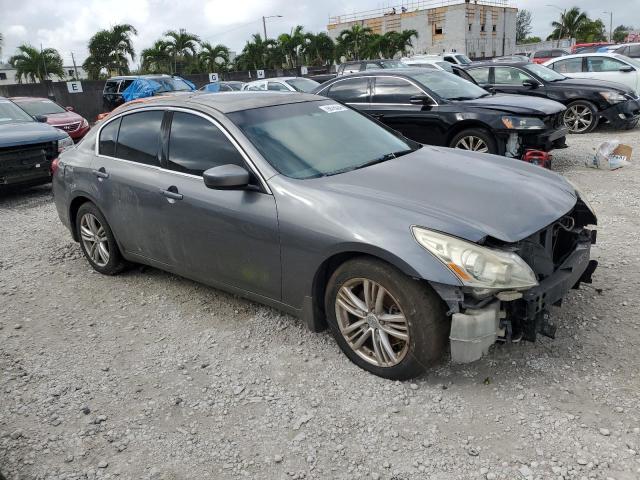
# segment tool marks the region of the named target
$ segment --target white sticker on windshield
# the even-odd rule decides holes
[[[334,113],[348,110],[348,108],[338,104],[332,104],[330,105],[323,105],[319,106],[319,108],[328,113]]]

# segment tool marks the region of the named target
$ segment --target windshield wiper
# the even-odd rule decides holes
[[[325,176],[330,176],[346,172],[363,168],[387,161],[412,152],[418,149],[407,149],[399,151],[387,153],[379,157],[361,164],[354,167],[347,167],[343,169],[336,170],[329,173],[325,174]]]

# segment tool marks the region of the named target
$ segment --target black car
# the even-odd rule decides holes
[[[358,72],[370,70],[405,68],[405,67],[409,67],[400,60],[384,59],[375,59],[373,60],[362,60],[345,62],[337,68],[337,76]]]
[[[122,94],[135,80],[149,80],[161,85],[153,94],[166,94],[172,92],[188,92],[194,90],[193,86],[188,83],[179,77],[165,74],[153,74],[149,75],[136,75],[118,76],[109,78],[105,84],[103,91],[103,107],[109,112],[125,102]]]
[[[548,150],[564,147],[567,130],[562,124],[564,107],[556,102],[525,98],[514,95],[495,95],[451,73],[417,68],[370,71],[339,77],[322,85],[313,92],[344,103],[368,114],[411,139],[426,144],[458,148],[521,158],[527,149]]]
[[[478,85],[493,89],[497,92],[518,94],[549,99],[562,103],[567,107],[563,120],[571,133],[588,133],[596,127],[600,119],[604,119],[617,128],[632,128],[636,126],[640,117],[640,100],[637,93],[630,88],[619,83],[588,79],[569,78],[545,66],[530,63],[517,62],[506,64],[486,63],[467,67],[466,71],[473,77]]]

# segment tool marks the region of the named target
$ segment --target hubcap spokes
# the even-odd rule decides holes
[[[358,278],[347,281],[339,290],[336,301],[336,316],[339,328],[344,338],[355,353],[366,361],[374,365],[384,367],[394,366],[403,360],[409,349],[409,337],[408,324],[399,304],[387,290],[379,284],[367,279]]]
[[[456,143],[455,148],[474,151],[482,153],[488,153],[488,147],[485,141],[479,137],[471,136],[467,136],[462,138]]]
[[[102,268],[109,262],[109,247],[105,229],[97,218],[89,212],[82,216],[80,226],[81,239],[86,252],[93,262]]]
[[[591,125],[593,121],[593,115],[591,111],[588,107],[581,105],[574,105],[567,110],[564,116],[565,124],[570,130],[570,131],[578,133],[587,130]]]

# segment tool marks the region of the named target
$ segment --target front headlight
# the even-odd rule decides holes
[[[435,256],[455,274],[465,286],[494,290],[517,289],[528,289],[538,284],[535,274],[527,264],[515,253],[485,247],[451,236],[414,226],[412,231],[417,242]]]
[[[530,129],[544,129],[545,127],[544,123],[541,119],[528,117],[502,116],[502,122],[505,127],[509,129],[527,130]]]
[[[59,140],[58,141],[58,152],[61,153],[68,148],[72,147],[74,146],[74,142],[69,135],[65,135],[67,136]]]
[[[598,93],[610,104],[614,104],[626,101],[627,99],[624,94],[618,92],[612,91],[603,91]]]

